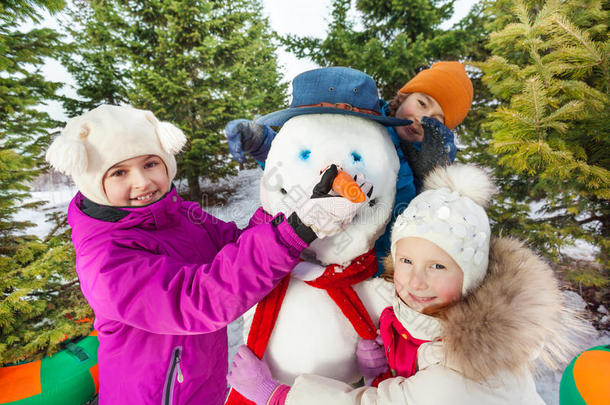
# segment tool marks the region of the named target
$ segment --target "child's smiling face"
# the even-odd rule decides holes
[[[461,294],[463,279],[463,272],[457,263],[441,248],[428,240],[416,237],[407,237],[399,240],[396,244],[394,271],[394,282],[397,293],[403,302],[413,309],[421,313],[430,314],[455,302],[461,298]]]
[[[119,162],[107,170],[102,181],[105,193],[112,206],[141,206],[149,204],[158,200],[169,191],[170,183],[166,167],[163,161],[159,156],[153,155],[144,155]]]
[[[423,93],[415,92],[408,95],[404,101],[400,105],[395,115],[397,118],[413,120],[413,124],[407,126],[395,127],[397,133],[401,139],[411,142],[422,142],[424,134],[423,129],[421,125],[421,121],[424,116],[437,119],[444,124],[444,113],[438,102],[432,97]]]

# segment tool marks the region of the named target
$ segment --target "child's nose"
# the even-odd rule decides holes
[[[139,170],[135,170],[134,172],[133,170],[133,186],[137,188],[144,188],[149,184],[150,180],[147,175],[143,172]]]
[[[414,290],[423,290],[427,288],[427,284],[425,278],[425,271],[421,269],[416,268],[411,274],[411,279],[410,277],[409,283],[410,287]]]
[[[419,125],[421,125],[422,119],[427,116],[429,115],[429,113],[427,109],[421,109],[416,112],[414,121]]]

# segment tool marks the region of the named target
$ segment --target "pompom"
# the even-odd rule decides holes
[[[88,124],[87,123],[83,123],[80,128],[78,133],[77,138],[82,139],[84,139],[88,137],[90,132],[90,129]]]
[[[47,151],[46,156],[46,160],[57,170],[69,176],[77,175],[86,171],[88,163],[87,152],[81,136],[77,139],[70,138],[65,133],[56,138]]]
[[[163,149],[167,152],[171,154],[175,154],[179,152],[182,148],[186,142],[186,137],[182,131],[178,128],[172,124],[168,122],[159,122],[157,125],[157,133]]]
[[[477,204],[485,208],[487,207],[493,194],[496,192],[496,188],[490,177],[482,168],[475,165],[456,164],[444,167],[440,167],[431,172],[424,180],[424,190],[430,190],[442,188],[447,188],[461,195],[469,198]]]

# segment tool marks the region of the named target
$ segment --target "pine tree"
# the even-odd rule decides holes
[[[606,269],[610,252],[610,145],[610,100],[609,96],[607,4],[597,0],[574,2],[527,0],[503,0],[489,5],[487,12],[496,17],[490,29],[494,30],[488,44],[492,56],[479,66],[483,72],[483,79],[499,105],[489,116],[483,128],[490,140],[488,153],[497,158],[497,174],[501,184],[500,203],[495,206],[493,215],[499,228],[525,239],[555,260],[561,259],[561,248],[581,238],[600,248],[599,260]],[[608,283],[603,274],[577,276],[582,281],[600,284]]]
[[[484,49],[476,44],[484,37],[482,21],[477,7],[459,24],[449,29],[443,29],[439,26],[452,16],[454,0],[399,0],[395,1],[361,0],[355,1],[356,18],[350,16],[353,1],[347,0],[333,0],[331,18],[325,39],[287,35],[282,41],[298,58],[309,58],[321,66],[348,66],[365,72],[375,79],[383,97],[387,100],[391,99],[402,85],[419,71],[430,66],[432,62],[440,60],[465,60],[473,56],[475,51]]]
[[[101,104],[108,104],[117,105],[128,102],[127,97],[127,86],[129,82],[129,70],[124,68],[126,63],[124,56],[118,52],[122,40],[112,25],[123,23],[115,17],[112,8],[98,5],[99,2],[90,2],[86,0],[73,0],[72,7],[66,7],[65,16],[61,20],[62,27],[71,39],[70,43],[65,46],[61,57],[62,63],[77,83],[76,91],[78,98],[64,98],[63,105],[69,117],[79,115],[96,107]]]
[[[178,157],[178,177],[187,178],[192,200],[200,199],[199,179],[203,177],[213,180],[233,173],[235,165],[229,157],[223,132],[224,127],[229,120],[242,117],[252,117],[256,114],[279,108],[284,103],[285,86],[279,84],[280,77],[268,22],[262,15],[259,0],[238,0],[229,2],[216,0],[162,1],[140,0],[128,2],[113,0],[98,1],[87,1],[89,11],[72,14],[78,26],[91,27],[76,38],[76,49],[86,49],[85,54],[94,54],[103,47],[98,60],[83,57],[81,65],[72,65],[73,69],[88,72],[76,77],[82,89],[95,89],[107,79],[107,90],[136,107],[152,110],[159,119],[172,121],[184,131],[189,141],[185,149]],[[83,91],[79,93],[91,103],[108,102],[110,97]]]
[[[0,302],[0,330],[2,334],[0,341],[0,365],[13,363],[27,359],[32,360],[57,352],[66,340],[86,335],[91,331],[93,313],[82,294],[74,266],[74,252],[64,218],[64,224],[54,233],[42,240],[35,239],[21,244],[12,257],[0,256],[0,260],[2,264],[3,276],[0,280],[0,289],[3,293]]]
[[[48,143],[50,130],[60,124],[35,108],[47,100],[57,99],[56,91],[61,84],[45,80],[38,70],[45,57],[56,57],[60,48],[59,35],[51,29],[32,29],[24,33],[21,28],[24,23],[30,21],[38,22],[42,8],[55,13],[63,7],[63,1],[14,1],[0,5],[0,112],[0,230],[0,354],[0,365],[55,352],[63,339],[88,332],[92,323],[74,323],[65,315],[81,318],[92,313],[80,292],[73,266],[65,263],[73,263],[71,242],[63,232],[55,233],[43,241],[27,233],[32,224],[28,221],[16,221],[13,216],[21,209],[38,207],[40,202],[24,203],[30,197],[28,183],[44,170],[43,153]]]
[[[16,221],[11,218],[19,209],[22,202],[29,197],[27,182],[37,176],[41,169],[41,154],[48,143],[48,131],[57,125],[46,113],[38,111],[34,107],[43,101],[55,98],[55,92],[60,84],[47,81],[36,69],[42,64],[44,57],[54,56],[57,52],[58,35],[50,29],[35,29],[23,33],[17,28],[26,21],[38,18],[37,7],[46,7],[50,10],[55,10],[62,6],[60,1],[18,1],[0,6],[0,80],[0,160],[0,237],[2,241],[0,248],[0,254],[12,255],[23,240],[23,236],[16,236],[32,225],[26,221]]]
[[[444,29],[440,26],[453,15],[453,1],[429,0],[403,0],[388,2],[369,0],[334,0],[329,26],[325,38],[321,39],[289,35],[282,39],[287,48],[301,58],[308,58],[323,66],[350,66],[365,72],[375,78],[383,98],[389,102],[403,85],[422,69],[430,67],[434,62],[441,60],[456,60],[466,63],[485,59],[491,54],[485,47],[490,28],[488,26],[495,16],[484,14],[484,3],[476,3],[463,19],[449,29]],[[488,143],[481,125],[490,109],[490,91],[481,81],[481,75],[478,69],[468,68],[468,74],[472,81],[474,89],[474,97],[472,107],[463,123],[454,131],[459,149],[458,160],[465,161],[479,160],[484,164],[489,158],[483,151]],[[356,17],[349,17],[355,5]]]

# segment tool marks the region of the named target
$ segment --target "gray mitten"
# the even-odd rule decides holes
[[[453,141],[453,133],[436,119],[424,117],[422,120],[422,126],[424,130],[424,136],[419,150],[410,142],[401,140],[400,146],[413,172],[415,177],[422,181],[428,173],[438,166],[446,166],[450,164],[450,160],[451,146],[455,149]]]
[[[229,150],[233,157],[239,162],[244,162],[246,158],[245,153],[249,153],[256,159],[260,161],[264,161],[268,153],[270,146],[275,134],[270,128],[257,124],[253,121],[242,119],[229,121],[225,128],[225,133],[227,138]]]

